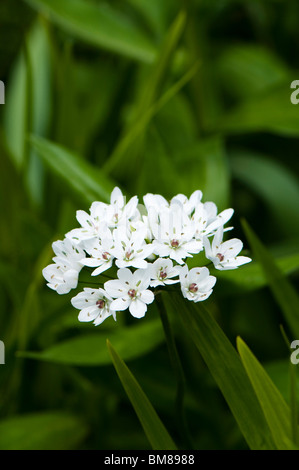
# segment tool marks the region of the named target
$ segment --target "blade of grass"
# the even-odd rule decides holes
[[[291,429],[290,410],[279,391],[274,384],[262,366],[241,338],[237,337],[237,347],[243,364],[253,387],[270,429],[278,450],[288,450],[289,446],[288,441],[291,441],[292,434]]]
[[[269,429],[256,396],[239,357],[235,349],[232,345],[223,331],[206,308],[202,305],[195,305],[190,302],[186,306],[186,301],[179,295],[167,297],[167,304],[175,313],[179,315],[185,329],[203,358],[223,395],[249,447],[256,450],[267,449],[275,449],[275,445]]]
[[[89,163],[63,147],[40,137],[33,136],[29,139],[32,145],[49,169],[63,181],[67,186],[78,194],[85,202],[90,203],[98,199],[109,202],[111,192],[114,188],[115,184],[97,168],[94,167]]]
[[[291,413],[292,435],[293,441],[298,447],[299,443],[299,439],[298,418],[298,406],[297,402],[296,383],[297,380],[296,375],[296,364],[293,364],[291,360],[289,362],[289,367],[290,389],[290,409]],[[292,351],[291,344],[284,329],[282,325],[280,327],[282,335],[285,341],[288,351],[291,356]]]
[[[201,64],[196,63],[173,85],[149,108],[140,119],[124,136],[117,145],[109,159],[103,167],[104,174],[109,174],[116,170],[124,155],[138,138],[145,130],[153,118],[163,107],[173,97],[186,85],[195,74]]]
[[[184,409],[184,400],[186,383],[183,369],[177,349],[172,329],[168,317],[161,293],[156,296],[156,301],[164,331],[169,353],[170,361],[176,376],[177,385],[175,405],[176,407],[176,416],[179,430],[189,449],[193,448],[192,438],[188,426]]]
[[[115,350],[108,339],[107,342],[107,346],[114,366],[120,380],[133,406],[146,435],[151,445],[154,450],[176,450],[176,447],[174,443],[150,402],[134,376]]]
[[[296,338],[299,338],[299,297],[295,289],[279,268],[270,253],[258,238],[247,222],[243,219],[242,224],[246,236],[251,246],[254,258],[259,261],[274,297],[281,308],[287,323],[292,332]]]
[[[59,26],[79,39],[87,42],[97,47],[137,60],[147,63],[153,62],[156,54],[155,47],[144,33],[136,25],[125,16],[113,8],[109,8],[102,4],[94,4],[80,0],[64,0],[63,2],[59,0],[26,0],[32,7],[45,14],[50,16],[50,19]]]
[[[133,150],[137,140],[136,135],[142,140],[142,134],[140,130],[144,132],[151,118],[144,119],[161,95],[162,88],[169,73],[170,65],[178,43],[184,29],[186,18],[185,11],[180,11],[170,28],[162,45],[158,56],[155,62],[149,71],[148,78],[144,81],[140,95],[137,102],[134,117],[125,132],[119,143],[111,155],[104,168],[107,172],[116,171],[120,171],[132,161],[140,157],[139,147],[137,145],[137,150],[138,156],[134,154]],[[140,121],[144,124],[140,128]]]

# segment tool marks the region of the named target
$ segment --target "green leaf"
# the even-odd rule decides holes
[[[268,362],[263,365],[267,373],[275,385],[279,390],[284,399],[289,406],[291,406],[291,397],[292,389],[291,391],[290,368],[291,365],[296,370],[296,366],[292,364],[289,357],[288,359],[284,359]],[[297,375],[295,386],[295,393],[297,404],[299,406],[299,378]]]
[[[286,234],[293,233],[294,235],[299,234],[299,214],[298,210],[299,204],[299,181],[293,173],[281,164],[270,158],[263,156],[241,151],[234,153],[230,160],[231,169],[233,176],[249,187],[265,201],[269,207],[281,230],[283,230]]]
[[[288,81],[263,95],[259,94],[238,106],[230,112],[222,116],[217,126],[217,130],[226,134],[235,134],[259,132],[268,132],[288,137],[298,137],[299,133],[299,115],[297,106],[291,103],[290,99],[291,95],[290,82]]]
[[[138,324],[131,327],[115,329],[112,331],[101,331],[97,333],[85,334],[59,343],[41,352],[19,351],[17,356],[33,359],[55,363],[80,366],[102,366],[110,363],[110,358],[106,348],[106,339],[109,338],[116,346],[125,360],[130,360],[148,353],[153,350],[162,343],[164,338],[162,329],[159,319],[154,321]]]
[[[101,4],[96,5],[82,0],[65,0],[62,2],[59,0],[27,0],[31,6],[46,15],[59,26],[79,39],[87,42],[94,46],[138,60],[143,62],[150,63],[154,60],[156,53],[155,47],[143,32],[130,19],[114,9],[108,6]]]
[[[33,136],[29,139],[33,147],[49,169],[63,181],[71,189],[77,193],[85,202],[90,203],[98,199],[106,202],[110,202],[110,195],[115,185],[107,176],[103,175],[99,169],[94,167],[89,163],[63,147],[37,136]]]
[[[185,183],[185,193],[189,194],[198,189],[202,190],[204,196],[204,201],[214,201],[220,210],[227,209],[229,203],[230,171],[224,147],[224,143],[221,138],[217,137],[204,139],[189,147],[175,157],[174,161],[177,162],[177,168],[181,178]]]
[[[299,338],[299,297],[295,289],[277,265],[272,256],[259,239],[246,221],[242,222],[244,231],[253,251],[253,258],[259,261],[274,297],[281,308],[282,312],[289,327],[296,338]]]
[[[123,173],[124,168],[128,169],[128,165],[133,169],[140,158],[140,149],[143,145],[143,135],[153,115],[152,110],[155,104],[161,97],[164,83],[169,74],[169,69],[178,43],[183,32],[186,21],[186,14],[182,10],[177,16],[170,28],[160,49],[158,57],[150,69],[147,77],[142,83],[140,95],[137,99],[136,108],[134,111],[134,116],[128,127],[104,167],[104,169],[107,173],[116,172],[119,174]]]
[[[135,411],[147,437],[151,445],[154,450],[176,450],[176,447],[173,441],[144,392],[140,386],[136,379],[107,339],[107,346],[114,366],[121,382]]]
[[[271,50],[259,45],[237,43],[231,46],[226,47],[218,60],[217,66],[218,78],[229,94],[241,99],[247,99],[267,90],[290,78],[291,74],[284,63],[281,61],[280,57],[275,55]]]
[[[275,445],[271,436],[260,406],[257,400],[252,387],[237,353],[225,334],[206,308],[200,304],[194,305],[190,302],[185,301],[179,294],[178,296],[167,297],[167,304],[171,307],[175,314],[179,315],[186,331],[192,340],[202,356],[214,379],[222,393],[242,433],[250,448],[258,450],[265,449],[275,449]]]
[[[44,184],[44,175],[43,166],[33,150],[29,151],[27,139],[27,134],[32,132],[41,135],[45,135],[50,122],[51,105],[52,101],[51,94],[51,80],[50,49],[46,33],[40,23],[35,22],[26,37],[26,54],[22,49],[13,67],[11,77],[7,91],[7,98],[4,110],[3,122],[7,146],[14,163],[18,170],[23,172],[23,177],[30,197],[35,203],[40,205],[42,200]]]
[[[83,441],[88,431],[86,425],[78,418],[64,412],[54,412],[37,413],[22,415],[5,419],[0,422],[0,450],[70,450],[74,449]]]
[[[291,430],[291,415],[290,410],[279,391],[275,386],[262,366],[252,353],[246,344],[238,337],[237,342],[238,350],[247,373],[263,411],[267,422],[278,450],[285,450],[289,449],[288,441],[291,440],[292,435]]]

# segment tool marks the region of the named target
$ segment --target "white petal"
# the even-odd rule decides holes
[[[110,307],[111,310],[117,311],[121,311],[126,310],[129,306],[131,302],[132,301],[128,298],[123,297],[112,301]]]
[[[98,316],[99,312],[99,310],[97,306],[93,305],[94,306],[89,306],[81,310],[78,316],[78,320],[81,322],[87,322],[92,321]]]
[[[145,303],[138,299],[136,299],[132,301],[129,307],[129,310],[132,316],[136,318],[143,318],[147,310],[147,306]]]
[[[108,261],[105,261],[102,265],[98,267],[93,271],[91,275],[94,276],[96,276],[100,274],[108,269],[112,266],[112,260]]]
[[[111,194],[110,201],[111,204],[115,205],[119,208],[122,208],[124,205],[124,197],[121,190],[117,187],[115,187]]]
[[[117,298],[122,297],[126,294],[128,290],[125,287],[121,281],[117,280],[110,280],[106,282],[105,281],[104,288],[112,298]]]
[[[152,303],[153,302],[155,297],[153,292],[150,290],[145,290],[141,292],[140,296],[140,300],[145,303],[148,304]]]

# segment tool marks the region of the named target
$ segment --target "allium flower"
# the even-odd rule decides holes
[[[196,240],[201,240],[202,242],[204,236],[209,236],[215,233],[216,230],[230,220],[233,214],[233,209],[227,209],[223,211],[219,214],[217,214],[217,206],[212,202],[205,202],[197,205],[192,215],[191,220],[193,221]]]
[[[80,309],[79,321],[92,321],[96,326],[112,315],[115,319],[116,312],[128,309],[134,318],[142,318],[154,299],[154,293],[149,288],[166,288],[173,284],[180,283],[181,292],[186,299],[197,302],[207,299],[211,295],[217,277],[211,276],[207,267],[203,266],[189,270],[186,263],[187,259],[202,252],[212,262],[217,270],[233,269],[251,261],[248,257],[238,255],[243,247],[241,240],[233,239],[223,242],[223,233],[233,227],[224,227],[233,215],[233,209],[227,209],[218,214],[217,206],[212,202],[202,202],[202,192],[198,190],[193,192],[189,198],[183,194],[177,194],[168,201],[162,195],[149,193],[143,197],[144,206],[138,204],[138,196],[133,196],[127,204],[121,190],[117,187],[112,191],[109,204],[97,201],[92,204],[88,213],[81,210],[77,211],[76,216],[80,226],[67,233],[64,240],[53,243],[54,263],[44,268],[43,274],[50,288],[55,290],[60,294],[65,294],[77,287],[79,273],[84,266],[93,268],[91,275],[96,276],[103,273],[98,282],[98,288],[86,288],[71,300],[74,307]],[[116,266],[118,279],[111,279],[101,286],[101,278],[106,276],[105,272]]]
[[[111,252],[114,247],[114,241],[112,233],[109,229],[101,230],[101,238],[92,239],[92,240],[85,241],[84,245],[85,251],[91,256],[86,258],[80,261],[86,266],[93,267],[97,268],[92,272],[92,276],[98,275],[108,269],[112,266],[114,257]]]
[[[81,292],[71,299],[71,302],[74,307],[80,310],[78,318],[80,322],[88,322],[92,321],[96,326],[100,324],[107,318],[112,315],[115,321],[116,319],[116,312],[110,308],[111,306],[112,298],[101,288],[96,289],[88,288],[84,288],[84,292]]]
[[[111,193],[110,204],[97,201],[92,203],[89,214],[82,210],[77,211],[76,217],[81,226],[80,228],[74,229],[67,233],[66,237],[77,243],[98,237],[101,237],[101,228],[104,222],[108,227],[113,229],[122,225],[126,225],[129,220],[134,220],[141,217],[137,208],[138,200],[137,196],[132,197],[129,202],[125,205],[125,198],[120,190],[117,186]]]
[[[177,201],[179,201],[182,205],[185,213],[189,216],[192,214],[195,209],[201,205],[202,205],[201,201],[202,197],[202,193],[200,190],[196,190],[195,193],[194,191],[188,200],[188,197],[183,194],[179,194],[173,197],[170,204],[172,204]]]
[[[210,275],[208,268],[204,267],[198,268],[192,268],[189,272],[187,264],[180,269],[180,279],[181,289],[183,296],[189,300],[196,302],[202,301],[207,299],[211,294],[214,286],[216,282],[216,277]]]
[[[150,287],[156,287],[160,285],[170,285],[179,282],[179,279],[171,279],[174,277],[178,276],[180,272],[180,267],[174,267],[173,262],[169,259],[162,258],[158,258],[150,267],[150,272],[151,278]]]
[[[235,269],[242,265],[251,261],[250,257],[242,256],[237,256],[243,248],[243,244],[241,240],[235,238],[224,242],[222,242],[223,236],[223,227],[221,226],[217,231],[211,244],[207,237],[204,237],[204,245],[206,257],[212,261],[216,269],[220,270],[224,270]]]
[[[128,233],[127,227],[123,226],[114,231],[114,246],[111,250],[112,255],[116,258],[115,265],[120,268],[128,267],[141,268],[146,268],[148,264],[146,260],[153,252],[153,248],[152,244],[148,244],[144,241],[147,233],[146,227],[142,226],[134,231]]]
[[[120,190],[117,186],[112,192],[110,201],[110,205],[105,205],[105,220],[108,226],[113,229],[122,225],[126,225],[129,220],[133,220],[140,217],[137,207],[138,201],[137,195],[132,197],[126,205],[125,202],[125,198]]]
[[[77,220],[81,226],[80,228],[76,228],[67,233],[66,236],[68,238],[73,242],[78,244],[85,240],[93,239],[100,236],[100,231],[102,224],[103,218],[103,214],[105,203],[95,202],[90,206],[90,214],[82,210],[78,210],[76,213]]]
[[[155,238],[153,242],[154,248],[154,253],[161,257],[169,257],[178,263],[183,265],[185,257],[192,257],[192,253],[199,253],[202,249],[202,243],[195,240],[194,237],[194,228],[188,216],[184,211],[181,203],[177,202],[167,208],[163,208],[158,212],[152,211],[150,222],[152,231]]]
[[[128,308],[133,317],[140,318],[144,316],[147,310],[147,305],[153,302],[154,298],[154,295],[152,291],[148,289],[150,282],[150,274],[148,270],[140,269],[136,270],[133,274],[128,268],[118,269],[117,276],[118,274],[118,280],[109,280],[104,284],[104,288],[108,293],[114,299],[111,304],[111,308],[117,311],[122,311]]]
[[[83,265],[81,261],[85,255],[83,250],[79,247],[74,245],[70,240],[66,239],[62,241],[60,240],[53,243],[52,246],[53,250],[56,255],[53,259],[54,263],[44,268],[42,272],[44,277],[48,281],[47,286],[54,290],[56,290],[58,294],[66,294],[72,289],[76,288],[78,283],[78,277]]]

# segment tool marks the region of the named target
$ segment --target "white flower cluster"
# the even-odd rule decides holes
[[[54,262],[42,270],[49,287],[64,295],[77,287],[79,274],[84,266],[92,268],[91,276],[96,276],[102,274],[114,265],[118,268],[117,279],[107,280],[101,288],[86,288],[71,300],[73,306],[80,310],[79,321],[93,321],[96,326],[112,315],[116,320],[116,312],[128,309],[133,317],[140,318],[144,316],[148,306],[154,299],[153,288],[179,283],[184,297],[195,302],[203,301],[211,295],[216,279],[206,266],[189,269],[186,263],[186,259],[203,251],[207,259],[219,270],[234,269],[243,264],[250,262],[250,258],[238,255],[243,247],[241,240],[233,239],[223,242],[223,236],[224,226],[233,215],[233,209],[227,209],[218,214],[216,205],[212,202],[202,202],[202,191],[195,191],[190,198],[178,193],[170,202],[160,195],[148,194],[143,197],[144,205],[139,206],[137,196],[132,197],[127,203],[120,189],[116,186],[111,195],[110,204],[95,202],[91,205],[89,213],[79,210],[76,215],[80,227],[67,233],[64,240],[53,242]]]

